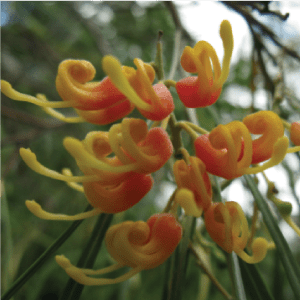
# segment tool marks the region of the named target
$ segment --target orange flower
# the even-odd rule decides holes
[[[118,213],[127,210],[136,204],[149,192],[153,185],[153,180],[151,175],[147,175],[134,173],[122,182],[110,185],[99,182],[83,182],[83,191],[88,201],[94,209],[84,213],[80,213],[72,216],[68,215],[52,213],[43,210],[41,206],[33,200],[26,200],[25,204],[30,211],[35,215],[40,218],[48,220],[70,221],[88,218],[103,213]]]
[[[195,140],[194,144],[196,152],[196,156],[198,157],[205,163],[207,171],[213,174],[227,179],[231,179],[243,175],[244,169],[249,167],[252,157],[252,145],[251,136],[248,130],[244,124],[238,121],[234,121],[226,125],[219,125],[212,130],[210,134],[201,135]],[[242,148],[242,140],[244,144],[244,150],[242,158],[240,155]]]
[[[101,82],[90,82],[94,77],[96,72],[93,66],[90,62],[83,60],[65,60],[59,66],[56,81],[56,87],[59,94],[64,101],[48,101],[44,95],[39,94],[35,97],[16,92],[9,83],[3,80],[1,82],[2,93],[14,100],[29,102],[42,107],[46,113],[65,122],[74,123],[87,121],[87,122],[99,125],[104,125],[109,124],[126,116],[134,109],[134,105],[116,88],[108,77],[104,78]],[[73,107],[79,116],[75,117],[67,117],[52,108],[62,108],[64,107]]]
[[[113,152],[111,144],[113,142],[109,140],[109,132],[93,131],[88,133],[84,140],[80,141],[71,137],[66,137],[64,140],[64,146],[75,159],[82,172],[87,176],[96,175],[97,177],[97,182],[108,185],[117,184],[123,181],[127,178],[132,175],[134,170],[136,170],[137,166],[133,161],[129,161],[125,166],[117,156],[110,156]]]
[[[194,200],[199,210],[193,212],[198,215],[198,211],[201,215],[202,212],[207,210],[211,204],[212,193],[212,189],[210,181],[204,164],[199,158],[195,157],[189,157],[189,165],[183,160],[176,161],[173,167],[174,177],[175,175],[175,180],[179,189],[185,188],[193,192],[194,196]],[[186,211],[186,205],[190,205],[187,203],[179,203]],[[180,194],[174,199],[181,200]],[[186,195],[182,194],[181,196],[183,197]]]
[[[156,171],[162,167],[168,160],[172,154],[173,148],[168,135],[164,129],[160,128],[153,128],[148,131],[145,120],[124,118],[122,123],[112,126],[109,132],[90,132],[83,141],[70,137],[66,137],[63,142],[66,149],[75,159],[79,167],[86,176],[67,176],[47,168],[38,162],[35,154],[29,149],[21,148],[20,154],[26,164],[37,173],[55,179],[70,182],[100,182],[104,184],[112,185],[120,183],[134,173],[148,174]],[[114,157],[108,157],[112,152],[116,152]]]
[[[250,133],[245,125],[241,122],[237,121],[233,121],[225,125],[219,125],[208,134],[201,135],[195,139],[194,144],[196,152],[196,156],[200,158],[205,164],[208,172],[227,179],[232,179],[247,174],[255,174],[280,163],[286,155],[288,147],[288,139],[283,136],[277,139],[275,143],[273,144],[272,153],[269,160],[262,165],[250,168],[250,164],[252,163],[252,141]],[[265,142],[265,137],[257,143]],[[268,153],[268,151],[262,150],[263,154]],[[256,157],[259,157],[259,152],[256,152]]]
[[[118,283],[126,280],[142,270],[152,269],[160,265],[173,253],[180,241],[182,236],[182,228],[173,215],[167,213],[153,215],[147,222],[139,221],[136,222],[128,221],[113,226],[108,229],[105,239],[107,250],[110,254],[117,262],[116,264],[106,268],[98,270],[85,269],[81,269],[72,265],[68,259],[63,256],[56,256],[56,260],[61,267],[64,268],[68,275],[81,284],[90,285],[102,285]],[[87,275],[105,274],[125,266],[129,266],[133,269],[125,274],[115,279],[97,278],[88,277]]]
[[[117,88],[126,96],[129,101],[133,103],[145,118],[155,121],[160,121],[167,117],[174,109],[174,105],[172,96],[169,90],[163,83],[159,83],[153,86],[152,86],[155,76],[155,72],[153,68],[138,58],[134,59],[134,63],[137,67],[137,70],[127,67],[122,70],[122,66],[118,60],[112,56],[105,56],[102,61],[103,69]]]
[[[124,165],[132,163],[137,165],[135,172],[148,174],[156,171],[162,167],[168,160],[171,156],[173,151],[173,146],[167,133],[163,128],[155,127],[148,130],[146,122],[140,119],[124,118],[121,124],[116,124],[112,126],[109,132],[109,138],[110,144],[117,157]]]
[[[96,71],[94,67],[90,62],[83,60],[65,60],[60,63],[56,80],[56,87],[59,94],[64,101],[68,101],[72,103],[72,107],[82,110],[97,110],[106,108],[126,99],[126,97],[116,88],[108,77],[104,78],[101,82],[89,82],[95,78]]]
[[[220,63],[215,50],[210,44],[205,41],[200,41],[192,48],[186,45],[181,58],[181,64],[184,70],[191,73],[197,73],[197,76],[188,77],[180,80],[176,83],[176,89],[180,99],[186,107],[192,108],[205,107],[211,105],[216,102],[221,92],[222,87],[228,76],[231,57],[233,49],[233,42],[232,29],[229,21],[225,20],[221,23],[220,30],[220,35],[223,41],[224,53],[223,61],[221,70]],[[211,61],[213,66],[212,70]]]
[[[222,203],[215,203],[211,205],[204,215],[206,230],[214,241],[225,251],[229,253],[233,251],[244,260],[248,263],[257,263],[264,259],[266,255],[268,247],[267,241],[263,238],[259,238],[255,239],[252,245],[252,256],[249,256],[244,250],[247,244],[249,234],[248,223],[242,209],[238,203],[229,201],[224,204]]]

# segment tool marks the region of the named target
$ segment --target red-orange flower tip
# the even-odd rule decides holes
[[[129,178],[117,184],[104,184],[100,182],[84,182],[83,184],[85,196],[87,197],[87,199],[92,206],[99,209],[103,212],[108,213],[116,213],[121,212],[127,210],[133,206],[137,203],[149,192],[153,185],[153,180],[151,175],[147,175],[135,173],[126,176]]]
[[[188,46],[184,49],[181,59],[181,65],[186,72],[197,73],[197,76],[188,77],[180,80],[176,83],[176,89],[180,99],[186,107],[192,108],[205,107],[211,105],[216,102],[221,92],[222,87],[228,76],[231,57],[233,49],[233,38],[231,25],[226,19],[221,23],[220,30],[220,35],[223,41],[224,53],[223,61],[221,70],[220,63],[215,50],[210,44],[204,41],[200,41],[192,48]]]
[[[105,240],[107,249],[110,254],[118,263],[132,267],[132,268],[151,269],[156,267],[163,263],[174,251],[181,239],[182,235],[182,228],[175,218],[172,214],[165,213],[154,215],[148,219],[147,223],[141,221],[135,222],[128,221],[120,224],[115,225],[109,228],[106,234]]]
[[[102,65],[104,70],[117,88],[125,95],[128,100],[134,104],[143,116],[151,120],[158,121],[162,120],[168,116],[174,109],[174,105],[172,95],[164,84],[160,83],[152,86],[155,72],[151,65],[145,63],[139,59],[134,59],[134,63],[137,67],[137,71],[129,67],[122,67],[119,61],[114,56],[105,56],[102,61]]]
[[[94,67],[90,62],[83,60],[65,60],[60,63],[56,80],[56,87],[59,94],[63,100],[72,102],[74,108],[82,110],[97,110],[112,106],[113,105],[126,98],[113,84],[109,78],[107,77],[100,82],[90,82],[94,77],[96,72]]]
[[[290,133],[290,138],[291,140],[296,146],[300,146],[300,122],[294,122],[291,124]]]

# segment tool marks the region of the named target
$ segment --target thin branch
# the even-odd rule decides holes
[[[233,300],[233,298],[223,287],[215,277],[205,265],[202,261],[200,257],[194,247],[192,243],[191,244],[190,242],[189,247],[191,250],[197,261],[196,262],[196,263],[205,273],[210,279],[212,282],[222,294],[225,298],[229,300]]]
[[[278,39],[275,33],[269,28],[263,24],[261,23],[250,14],[247,9],[245,5],[240,2],[222,1],[223,4],[228,7],[240,14],[247,22],[249,24],[258,28],[260,32],[260,35],[271,39],[277,46],[281,48],[289,55],[294,58],[300,61],[300,57],[298,53],[294,50],[288,48],[281,43]]]

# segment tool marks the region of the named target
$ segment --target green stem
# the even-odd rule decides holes
[[[169,124],[169,125],[171,132],[171,141],[173,145],[175,153],[174,154],[175,158],[178,159],[182,159],[183,156],[181,151],[182,145],[182,141],[180,133],[181,132],[181,128],[177,126],[176,125],[177,122],[175,116],[173,112],[170,117]]]
[[[214,188],[214,192],[213,197],[214,195],[214,201],[217,202],[222,202],[221,191],[221,189],[218,178],[217,176],[213,175],[214,181],[215,183]]]
[[[112,214],[101,214],[98,218],[90,238],[85,248],[82,253],[80,258],[77,264],[77,267],[92,268],[96,259],[97,255],[99,252],[106,232],[112,220],[113,216]],[[70,278],[67,283],[65,288],[59,300],[78,300],[83,292],[84,285],[78,283],[71,278]]]
[[[155,68],[158,80],[163,80],[164,78],[163,62],[162,53],[162,45],[161,38],[163,34],[163,32],[161,31],[159,31],[158,35],[157,50],[155,59],[154,64],[154,68]]]
[[[71,235],[77,228],[82,222],[84,220],[77,220],[79,221],[74,221],[65,232],[60,235],[57,239],[39,258],[20,276],[7,291],[3,294],[1,299],[3,300],[7,300],[11,298],[39,269],[60,247]],[[85,211],[87,211],[91,209],[91,208],[90,204],[86,209]]]

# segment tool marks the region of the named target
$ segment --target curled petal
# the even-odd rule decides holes
[[[296,146],[300,146],[300,122],[294,122],[291,124],[290,133],[290,138],[291,140]]]
[[[252,159],[252,143],[251,136],[245,125],[242,122],[234,121],[226,125],[219,125],[212,130],[210,134],[201,135],[195,140],[194,145],[196,152],[196,156],[202,160],[206,166],[208,172],[227,179],[235,178],[243,175],[244,169],[249,167]],[[241,154],[243,148],[243,154]]]
[[[178,81],[176,84],[176,89],[180,99],[186,107],[195,108],[209,106],[216,102],[221,92],[222,87],[228,76],[231,57],[233,49],[233,39],[231,25],[226,19],[221,23],[220,30],[220,35],[223,41],[224,53],[223,61],[221,70],[220,63],[215,50],[210,44],[204,41],[199,41],[194,48],[187,46],[184,50],[181,59],[181,66],[188,72],[197,73],[197,76],[188,77]]]
[[[226,206],[222,203],[215,203],[210,206],[204,215],[205,225],[207,231],[212,239],[224,250],[229,253],[231,253],[233,249],[232,228],[232,222],[230,214]]]
[[[258,263],[264,259],[267,253],[268,248],[268,244],[267,240],[261,237],[254,239],[252,246],[252,256],[248,255],[245,251],[236,252],[238,256],[246,262],[250,264]]]
[[[277,114],[271,111],[261,111],[256,113],[249,115],[243,119],[243,123],[247,126],[248,130],[253,134],[262,134],[262,136],[256,139],[252,142],[253,148],[252,160],[252,164],[256,164],[266,160],[271,157],[274,145],[278,139],[284,135],[284,128],[280,118],[279,118]]]
[[[185,161],[183,160],[176,161],[173,167],[174,177],[175,175],[175,180],[179,188],[184,188],[188,189],[194,193],[194,198],[196,202],[197,207],[202,210],[206,211],[211,204],[212,193],[212,189],[210,181],[204,164],[199,158],[195,157],[189,157],[190,165],[187,165]]]
[[[169,214],[158,214],[151,217],[146,223],[141,221],[135,222],[128,221],[111,227],[107,231],[105,239],[107,250],[118,263],[124,264],[134,268],[139,267],[143,269],[151,269],[156,267],[163,263],[173,252],[177,246],[182,236],[182,228],[173,215]]]
[[[45,100],[38,97],[34,97],[26,94],[20,93],[13,89],[10,83],[4,80],[1,80],[1,91],[4,95],[13,100],[20,101],[22,101],[32,103],[39,106],[46,107],[56,108],[71,107],[73,106],[71,102],[57,101],[59,102],[53,101],[50,102]]]
[[[197,206],[195,199],[194,193],[190,190],[185,188],[181,188],[176,192],[174,200],[177,203],[184,209],[185,213],[185,215],[190,216],[199,217],[203,214],[203,210],[202,208]]]
[[[106,185],[100,182],[95,182],[83,183],[84,192],[90,204],[94,207],[99,208],[102,212],[109,213],[116,213],[127,210],[137,203],[149,192],[152,187],[153,183],[153,179],[150,175],[138,174],[132,174],[128,179],[118,184],[114,185]]]
[[[156,121],[164,120],[174,109],[173,97],[165,85],[161,83],[156,85],[153,88],[152,83],[155,73],[153,68],[139,59],[135,59],[134,62],[137,67],[137,70],[126,68],[123,73],[120,62],[115,58],[111,56],[105,56],[102,61],[103,69],[118,89],[126,96],[128,100],[132,102],[146,118]]]
[[[79,283],[87,285],[102,285],[113,284],[125,281],[144,269],[152,269],[163,263],[174,251],[181,239],[182,235],[182,228],[173,215],[169,214],[157,214],[149,218],[148,222],[138,221],[137,222],[127,221],[110,227],[106,233],[105,240],[108,252],[117,262],[116,264],[99,270],[85,269],[75,267],[67,258],[62,255],[56,256],[56,261],[66,272],[69,276]],[[128,265],[133,268],[128,272],[114,279],[100,278],[93,278],[86,275],[99,275],[111,272]]]
[[[107,133],[103,132],[90,132],[84,141],[80,141],[70,137],[65,138],[63,143],[66,149],[76,160],[77,164],[84,174],[89,175],[96,175],[99,181],[110,184],[112,181],[116,184],[124,180],[129,174],[129,172],[133,171],[138,167],[135,163],[123,165],[117,157],[106,157],[112,152],[108,140]]]
[[[173,102],[173,98],[169,90],[164,84],[160,83],[156,84],[152,87],[154,92],[153,94],[153,98],[157,98],[156,104],[153,104],[153,111],[149,111],[141,109],[139,109],[139,110],[144,117],[150,120],[156,121],[160,121],[166,118],[173,111],[175,107]],[[151,102],[151,98],[145,98],[146,103],[147,102]]]
[[[205,225],[208,232],[213,240],[223,249],[230,254],[233,250],[237,253],[243,251],[246,246],[249,234],[248,225],[246,218],[239,204],[232,201],[224,203],[216,203],[210,206],[210,208],[206,211],[204,215],[205,219]]]
[[[94,67],[90,62],[83,60],[66,60],[60,63],[56,80],[56,87],[59,94],[63,100],[71,102],[75,108],[82,110],[97,110],[112,106],[118,102],[125,99],[125,96],[116,88],[108,77],[107,77],[100,82],[88,82],[93,80],[96,72]]]
[[[285,136],[281,136],[276,142],[273,147],[273,149],[271,157],[268,161],[261,165],[255,166],[257,167],[248,168],[244,170],[243,171],[244,174],[254,174],[260,172],[261,172],[278,164],[283,160],[285,156],[288,151],[289,139]]]
[[[133,111],[134,107],[134,105],[126,99],[118,102],[117,103],[103,109],[90,111],[76,109],[77,113],[85,120],[90,123],[98,125],[106,125],[121,119],[126,116]]]
[[[124,118],[121,124],[117,124],[112,126],[109,133],[109,140],[115,153],[123,164],[134,163],[138,165],[135,172],[142,173],[151,173],[156,171],[162,167],[172,155],[173,147],[168,135],[164,129],[160,128],[153,128],[148,131],[147,126],[145,121],[138,119],[134,119]]]
[[[42,219],[48,220],[65,221],[71,221],[80,220],[92,217],[98,215],[103,212],[100,209],[96,208],[92,210],[74,215],[69,215],[53,213],[48,212],[42,209],[41,205],[40,205],[33,200],[26,200],[25,203],[26,206],[29,210],[32,213],[36,216]]]
[[[99,179],[96,175],[86,176],[70,176],[62,174],[53,170],[49,169],[38,162],[36,156],[30,149],[20,148],[20,155],[24,161],[27,165],[29,167],[34,171],[42,175],[58,180],[60,180],[68,182],[78,182],[91,181],[95,181]]]

